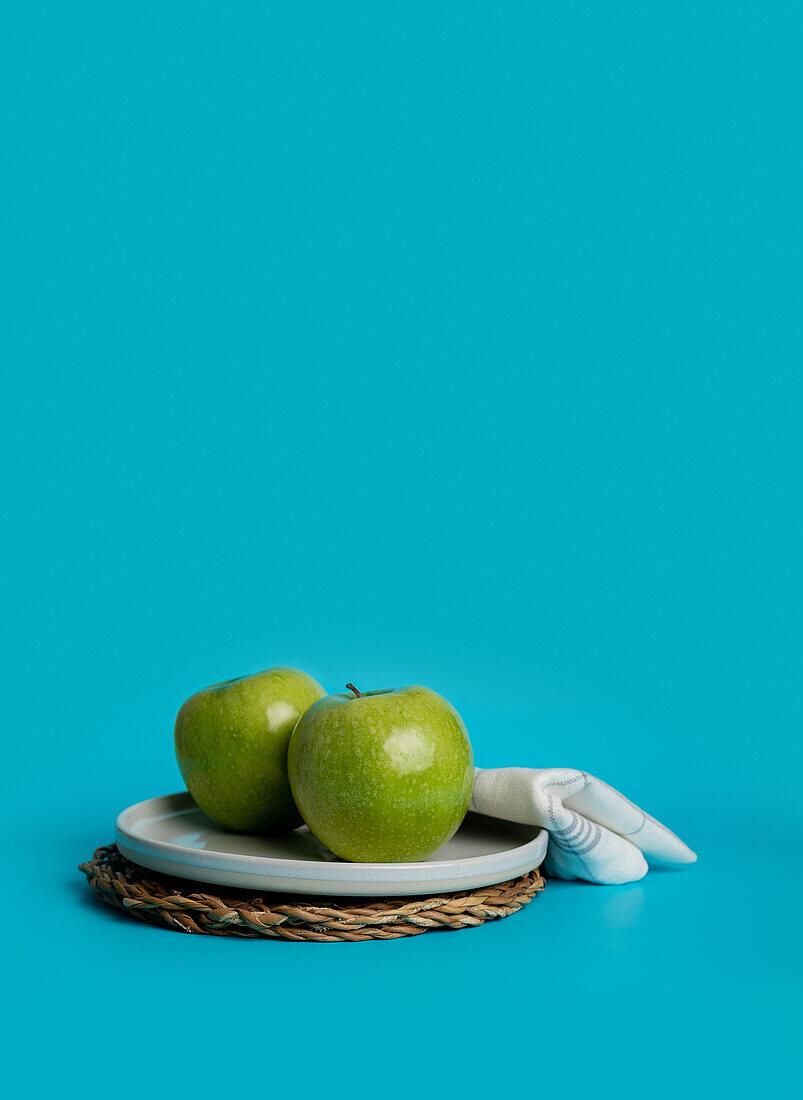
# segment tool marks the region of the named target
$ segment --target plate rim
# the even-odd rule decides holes
[[[512,870],[527,862],[532,850],[536,850],[544,844],[544,829],[537,828],[534,836],[523,844],[495,853],[456,859],[402,863],[357,863],[338,860],[295,860],[291,858],[205,851],[156,839],[144,839],[132,832],[123,819],[150,803],[179,799],[188,806],[197,805],[188,790],[142,799],[128,806],[117,815],[115,826],[118,844],[122,839],[124,847],[144,856],[148,855],[180,867],[270,879],[314,879],[324,885],[331,886],[345,882],[351,885],[408,880],[431,881],[449,878],[468,878],[483,874],[481,867],[486,866],[485,874],[500,874],[499,866],[493,873],[487,868],[487,861],[495,856]],[[183,860],[175,858],[177,854],[189,857]],[[470,812],[481,818],[489,816]]]

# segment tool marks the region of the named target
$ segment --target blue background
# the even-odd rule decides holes
[[[789,1010],[799,978],[800,559],[800,21],[795,3],[561,4],[317,4],[21,6],[0,35],[4,156],[2,224],[3,794],[9,861],[4,900],[9,1059],[27,1089],[162,1087],[399,1095],[436,1089],[641,1095],[776,1087],[786,1075]],[[472,932],[346,947],[244,942],[167,935],[94,904],[77,871],[129,803],[182,786],[172,755],[172,720],[181,700],[201,685],[279,663],[303,666],[332,690],[422,682],[443,692],[465,716],[479,764],[571,765],[598,773],[679,832],[701,855],[696,867],[616,889],[556,883],[522,915]]]

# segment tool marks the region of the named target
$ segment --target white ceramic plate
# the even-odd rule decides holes
[[[454,837],[425,862],[393,864],[348,863],[340,860],[303,827],[281,837],[265,837],[228,833],[217,826],[199,808],[187,791],[142,801],[121,812],[116,822],[116,842],[123,855],[139,865],[173,876],[239,888],[311,894],[366,896],[409,895],[474,888],[511,879],[539,866],[546,852],[547,833],[533,826],[525,826],[470,813]]]

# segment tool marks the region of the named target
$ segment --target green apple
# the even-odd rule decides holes
[[[420,685],[361,694],[350,684],[351,694],[334,694],[318,701],[299,719],[288,748],[288,772],[293,795],[306,824],[324,845],[343,859],[354,862],[406,862],[422,860],[433,853],[453,835],[465,816],[473,786],[473,754],[466,730],[456,710],[441,696]]]
[[[235,832],[266,833],[295,828],[302,823],[289,788],[286,763],[288,742],[298,718],[327,692],[305,672],[290,668],[273,668],[208,687],[191,696],[180,708],[175,723],[175,753],[182,776],[196,803],[218,824]]]

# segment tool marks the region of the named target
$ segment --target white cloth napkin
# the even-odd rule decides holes
[[[649,865],[689,864],[696,861],[697,855],[674,834],[604,782],[584,772],[571,769],[535,769],[512,767],[499,769],[476,769],[474,788],[470,806],[473,811],[493,817],[543,827],[550,835],[544,869],[548,875],[564,879],[581,879],[600,884],[620,884],[638,880],[646,874]]]

